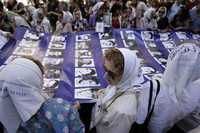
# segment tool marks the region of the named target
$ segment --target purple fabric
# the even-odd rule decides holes
[[[75,57],[74,53],[75,45],[75,34],[67,34],[66,45],[67,43],[64,55],[64,61],[63,70],[61,76],[61,82],[59,83],[59,87],[55,94],[55,97],[61,97],[69,101],[73,102],[75,101],[74,97],[74,93],[75,85],[74,87],[75,70]]]
[[[105,88],[108,84],[104,78],[104,71],[102,57],[102,50],[100,42],[100,39],[97,32],[92,31],[84,31],[86,32],[72,33],[67,33],[62,35],[65,36],[66,44],[66,48],[64,54],[64,64],[62,68],[61,78],[58,89],[55,94],[54,97],[60,97],[65,99],[73,103],[77,99],[74,99],[74,95],[75,85],[74,81],[75,77],[75,53],[76,35],[90,34],[91,38],[91,50],[93,54],[94,63],[98,78],[100,82],[101,88]],[[141,36],[141,30],[127,29],[107,29],[106,32],[108,32],[110,35],[109,39],[114,39],[116,44],[117,44],[116,47],[121,48],[125,47],[123,43],[123,40],[120,33],[122,31],[123,33],[128,30],[133,32],[135,36],[137,47],[140,53],[142,53],[143,57],[147,62],[146,66],[152,66],[156,71],[163,72],[166,68],[154,59],[156,58],[154,57],[150,54],[148,49],[145,46],[144,41]],[[3,47],[0,53],[0,65],[11,55],[16,46],[16,41],[17,40],[22,40],[25,33],[27,29],[24,27],[20,27],[16,29],[15,35],[16,40],[12,39]],[[167,58],[169,53],[169,52],[165,47],[160,39],[160,36],[158,32],[154,32],[153,38],[156,45],[156,49],[162,53],[162,57]],[[51,38],[51,34],[45,33],[43,37],[40,38],[39,47],[43,54],[44,55],[48,47]],[[169,36],[176,44],[180,42],[181,41],[174,30],[173,30]],[[91,24],[95,25],[96,15],[95,13],[91,16],[90,20],[90,24]],[[186,32],[186,36],[190,39],[192,39],[192,33],[188,32]],[[81,100],[84,102],[91,102],[88,100]]]
[[[25,32],[29,29],[27,27],[21,26],[20,27],[16,27],[16,29],[14,35],[15,39],[21,41],[23,39]]]

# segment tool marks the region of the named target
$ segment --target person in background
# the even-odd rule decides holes
[[[6,3],[6,5],[5,5],[7,9],[11,11],[15,11],[15,9],[16,9],[18,4],[17,0],[7,0]]]
[[[140,25],[141,23],[140,28],[142,28],[148,30],[156,30],[158,26],[157,23],[157,19],[156,10],[153,8],[149,8],[144,14],[144,16],[141,20]]]
[[[41,133],[84,133],[84,127],[82,123],[79,118],[77,110],[71,106],[68,102],[60,98],[52,98],[48,99],[44,92],[42,92],[43,84],[43,75],[44,71],[41,63],[33,58],[27,57],[17,58],[12,61],[6,66],[2,70],[0,73],[0,84],[1,88],[0,92],[0,121],[3,125],[6,133],[30,133],[28,132]]]
[[[111,9],[112,17],[112,28],[121,28],[122,18],[121,17],[122,11],[122,7],[119,3],[115,3],[112,7]]]
[[[92,8],[92,13],[97,12],[98,12],[98,11],[102,6],[102,5],[106,6],[104,5],[106,1],[107,0],[101,0],[95,4]]]
[[[160,6],[160,2],[157,0],[152,0],[148,1],[148,4],[147,4],[149,8],[153,8],[156,9],[156,12]]]
[[[104,22],[105,21],[104,18],[106,17],[104,17],[107,13],[109,9],[109,7],[106,1],[101,7],[100,5],[100,7],[97,11],[93,12],[90,16],[89,23],[90,27],[95,27],[97,21],[98,22]]]
[[[8,18],[8,16],[4,10],[4,6],[2,2],[0,2],[0,30],[5,31],[3,32],[8,32],[12,34],[14,33],[15,29],[15,23]]]
[[[27,16],[26,9],[23,3],[20,2],[15,6],[14,11],[7,11],[8,14],[10,14],[10,16],[14,18],[15,22],[15,25],[18,26],[24,26],[30,29],[31,27],[31,25],[29,21],[29,16]]]
[[[79,0],[69,0],[69,3],[68,4],[70,13],[73,13],[75,11],[73,10],[79,8],[78,4],[77,4]]]
[[[165,7],[160,7],[157,12],[157,21],[158,29],[162,31],[164,31],[168,30],[169,25],[167,15],[167,8]]]
[[[69,11],[67,3],[62,1],[63,2],[59,2],[59,10],[60,12],[63,11],[63,21],[62,19],[63,23],[67,24],[65,23],[72,23],[73,19],[73,16],[71,12]]]
[[[82,15],[80,9],[75,9],[73,14],[74,18],[72,24],[73,31],[77,31],[77,32],[86,30],[88,26],[88,23],[86,19],[82,17]]]
[[[181,7],[181,8],[178,12],[174,17],[170,24],[171,28],[174,30],[189,30],[190,22],[190,17],[188,9],[184,7]]]
[[[169,23],[173,20],[175,16],[181,9],[182,6],[183,8],[183,5],[181,3],[182,0],[175,0],[175,1],[171,7],[168,13],[168,17]]]
[[[43,32],[47,33],[52,31],[52,28],[50,22],[45,15],[45,13],[43,9],[41,8],[35,12],[38,12],[34,15],[36,15],[33,21],[32,22],[32,26],[35,27],[36,31],[39,32]]]
[[[197,5],[190,10],[189,13],[191,20],[191,24],[190,28],[191,28],[193,32],[198,33],[200,33],[200,27],[199,29],[200,25],[200,0],[198,0],[198,1]]]
[[[62,24],[64,28],[63,31],[64,32],[72,32],[73,30],[72,31],[72,26],[73,18],[74,18],[72,14],[69,10],[69,8],[67,4],[68,3],[62,2],[60,2],[60,9],[59,7],[60,11],[64,12],[63,13]]]
[[[58,21],[56,23],[56,30],[54,32],[55,35],[61,35],[59,34],[63,33],[63,27],[64,29],[63,22],[63,12],[62,11],[57,14],[58,16]]]
[[[92,13],[92,5],[93,5],[91,1],[89,0],[84,0],[84,4],[83,2],[84,6],[84,10],[83,8],[84,12],[83,17],[86,18],[87,21],[89,21],[90,16]]]
[[[58,9],[59,1],[57,0],[48,0],[48,5],[47,6],[48,12],[52,11],[56,12],[60,9]]]
[[[141,22],[140,24],[142,17],[143,19],[144,13],[147,9],[148,9],[146,4],[142,1],[138,0],[132,0],[132,6],[135,10],[136,18],[136,27],[139,28],[140,28]]]
[[[136,20],[135,15],[134,15],[132,10],[134,9],[130,7],[125,7],[122,12],[123,12],[121,18],[121,28],[135,28],[136,26]]]

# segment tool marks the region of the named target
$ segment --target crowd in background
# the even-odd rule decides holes
[[[172,30],[188,30],[196,33],[200,32],[200,0],[133,0],[70,0],[69,2],[54,0],[29,0],[27,5],[25,5],[21,2],[17,2],[17,0],[7,0],[0,4],[0,28],[1,32],[8,32],[13,33],[16,26],[25,26],[29,28],[32,28],[39,32],[52,32],[55,34],[59,34],[63,32],[74,32],[95,29],[96,22],[104,22],[104,27],[117,28],[136,28],[148,30],[157,30],[165,32]]]

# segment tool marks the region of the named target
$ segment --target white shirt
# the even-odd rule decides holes
[[[125,92],[124,94],[116,99],[107,110],[107,111],[104,115],[104,116],[96,126],[97,130],[97,133],[128,133],[131,127],[135,120],[136,110],[137,105],[136,102],[136,97],[134,93],[130,92]],[[106,103],[107,107],[113,99],[112,99]]]

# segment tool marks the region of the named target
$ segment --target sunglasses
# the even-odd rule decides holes
[[[164,14],[166,12],[162,11],[159,11],[159,14]]]
[[[105,73],[106,71],[108,75],[113,79],[115,79],[116,75],[117,76],[119,75],[117,74],[116,73],[109,70],[104,66]]]

